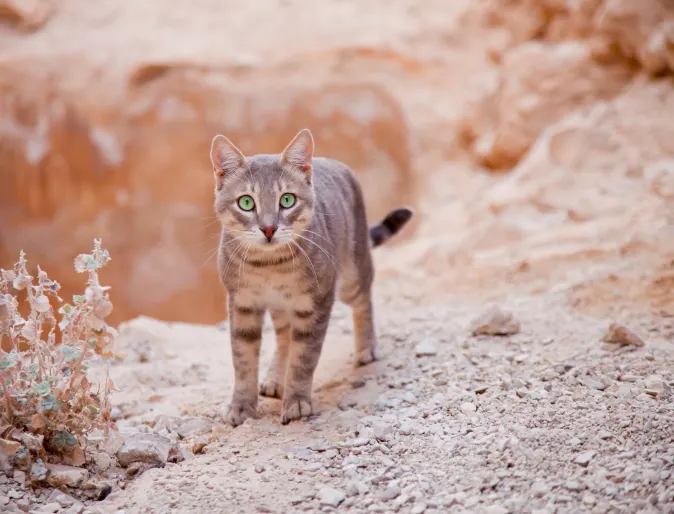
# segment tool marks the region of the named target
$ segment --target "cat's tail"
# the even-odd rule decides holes
[[[391,211],[379,224],[370,227],[369,231],[371,244],[373,248],[379,246],[384,243],[401,230],[404,225],[411,219],[413,212],[410,208],[402,207]]]

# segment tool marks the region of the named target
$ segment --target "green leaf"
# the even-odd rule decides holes
[[[60,346],[59,350],[64,356],[66,362],[71,362],[77,360],[81,355],[81,349],[75,348],[68,346]]]
[[[77,305],[82,304],[85,300],[85,296],[83,295],[74,295],[73,298],[73,302]]]
[[[58,312],[61,314],[65,315],[69,315],[70,314],[72,310],[72,306],[68,304],[64,304],[59,308]]]
[[[30,381],[34,380],[37,375],[38,368],[38,364],[34,363],[29,366],[29,368],[27,374],[27,379]]]
[[[16,363],[14,360],[10,359],[3,359],[5,360],[0,360],[0,369],[8,369],[14,366]]]
[[[61,431],[56,431],[50,441],[52,446],[58,451],[64,453],[70,451],[78,442],[76,437],[66,431],[60,430]]]
[[[48,380],[44,380],[43,382],[35,384],[33,384],[33,388],[36,394],[43,396],[49,394],[50,390],[50,383]]]
[[[64,402],[53,397],[53,396],[49,395],[41,400],[40,405],[44,412],[54,411],[58,411],[64,404]]]

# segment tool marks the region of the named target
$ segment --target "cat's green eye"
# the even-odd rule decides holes
[[[248,195],[243,195],[238,199],[237,203],[239,207],[240,208],[244,211],[250,211],[254,209],[255,205],[255,203],[252,197]]]
[[[296,196],[291,193],[286,193],[281,196],[280,203],[281,207],[285,208],[286,209],[291,208],[296,202]]]

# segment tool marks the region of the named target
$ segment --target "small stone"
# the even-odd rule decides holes
[[[475,405],[469,402],[465,402],[460,405],[460,409],[463,414],[470,417],[474,415],[475,414],[477,409]]]
[[[526,389],[527,385],[526,382],[521,379],[515,377],[512,381],[512,387],[515,389]]]
[[[605,440],[609,439],[613,437],[613,435],[612,433],[605,430],[601,430],[598,434],[598,437],[603,440]]]
[[[355,448],[365,446],[369,444],[370,443],[370,439],[366,437],[358,437],[348,442],[348,446],[351,447]]]
[[[580,491],[584,489],[585,487],[577,480],[573,479],[569,479],[565,484],[565,488],[569,490],[576,491]]]
[[[655,395],[648,393],[652,396],[668,396],[671,392],[671,388],[667,382],[661,376],[657,375],[651,375],[646,378],[645,383],[645,387],[646,391],[654,391],[658,393]]]
[[[203,418],[196,417],[194,418],[189,418],[181,423],[177,428],[176,431],[182,439],[192,436],[198,436],[211,433],[213,424],[209,421]]]
[[[473,393],[474,393],[479,395],[484,393],[488,390],[488,386],[484,385],[480,385],[473,388]]]
[[[494,505],[485,507],[483,512],[486,514],[508,514],[509,510],[504,507],[498,505]]]
[[[412,514],[422,514],[426,511],[427,507],[425,503],[419,503],[414,505],[410,512]]]
[[[8,496],[0,495],[0,506],[4,506],[8,504],[10,500],[10,499]]]
[[[526,398],[529,394],[529,392],[525,389],[517,389],[515,393],[520,398]]]
[[[322,487],[318,492],[317,497],[321,506],[326,505],[335,508],[337,507],[344,501],[346,497],[345,493],[339,490],[328,487]]]
[[[579,381],[584,385],[589,388],[598,390],[602,391],[606,389],[608,385],[605,381],[600,378],[586,375],[587,376],[579,377]]]
[[[475,319],[472,322],[470,330],[473,335],[482,335],[503,336],[517,334],[520,330],[520,324],[513,317],[511,313],[503,311],[496,306],[492,306]]]
[[[171,439],[157,434],[145,433],[137,433],[131,435],[124,443],[122,447],[117,453],[117,457],[121,466],[126,467],[135,462],[140,462],[157,465],[162,464],[167,462],[171,446]]]
[[[40,513],[47,513],[52,514],[58,512],[62,508],[60,504],[56,502],[54,502],[42,506],[39,510]]]
[[[14,470],[13,477],[14,481],[20,484],[21,485],[25,485],[26,479],[26,474],[24,471],[18,470]]]
[[[80,502],[73,497],[63,492],[58,489],[54,489],[47,499],[47,501],[51,503],[54,502],[58,503],[62,507],[68,507]]]
[[[385,490],[381,496],[382,501],[389,501],[394,499],[398,497],[401,493],[402,492],[400,487],[396,485],[391,485],[393,486],[390,486]]]
[[[415,346],[415,355],[418,357],[429,356],[433,356],[437,354],[437,343],[433,340],[429,339],[425,339]]]
[[[408,391],[403,394],[403,400],[407,402],[408,403],[413,405],[417,403],[417,397],[410,391]]]
[[[597,501],[595,497],[591,494],[590,493],[586,493],[583,497],[582,501],[583,501],[584,504],[589,505],[595,505]]]
[[[549,492],[549,488],[548,487],[545,483],[541,481],[536,481],[532,486],[531,491],[534,497],[539,498],[543,497],[544,496]]]
[[[98,452],[93,455],[93,459],[96,467],[98,470],[103,471],[107,470],[112,464],[112,459],[107,453],[103,452]]]
[[[348,484],[346,493],[349,497],[366,494],[369,490],[368,486],[364,482],[353,481]]]
[[[18,499],[22,498],[25,494],[25,492],[12,489],[8,493],[8,497],[12,499]]]
[[[377,440],[386,442],[392,439],[393,435],[393,429],[391,425],[383,422],[376,422],[373,426],[373,432],[374,436]]]
[[[410,435],[414,433],[415,433],[417,424],[413,422],[414,421],[404,421],[400,426],[398,430],[401,435]]]
[[[358,389],[363,387],[366,385],[366,381],[365,380],[361,378],[362,379],[357,379],[352,381],[351,384],[354,389]]]
[[[259,474],[264,472],[266,468],[265,464],[261,462],[259,462],[255,464],[254,468],[255,472]]]
[[[112,421],[117,421],[121,419],[122,417],[122,412],[120,408],[118,407],[112,407],[110,411],[110,417]]]
[[[591,462],[594,457],[596,453],[592,451],[587,451],[577,455],[574,459],[573,462],[582,466],[585,467]]]
[[[170,450],[169,454],[168,461],[173,463],[177,463],[192,459],[195,457],[192,451],[189,446],[183,443],[173,443]]]
[[[616,323],[611,323],[606,334],[603,336],[602,341],[611,344],[616,344],[622,346],[630,346],[639,347],[644,346],[644,341],[635,334],[625,327]]]
[[[53,487],[67,486],[75,488],[78,487],[89,478],[89,472],[85,469],[70,466],[55,464],[46,464],[46,468],[50,471],[46,481]]]
[[[319,439],[321,440],[314,441],[309,447],[312,451],[319,452],[324,452],[330,449],[332,445],[331,444],[330,442],[324,439]]]

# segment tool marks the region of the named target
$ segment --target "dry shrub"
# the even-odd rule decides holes
[[[13,454],[14,459],[31,461],[46,450],[55,454],[71,454],[79,448],[84,435],[94,429],[108,430],[110,416],[109,394],[113,386],[107,375],[105,384],[94,386],[87,378],[87,370],[94,361],[109,358],[117,332],[104,321],[113,308],[106,287],[99,284],[98,271],[110,261],[108,252],[101,248],[101,240],[95,240],[92,254],[80,254],[74,261],[75,271],[89,274],[84,295],[74,295],[72,305],[64,303],[57,293],[61,287],[37,266],[37,278],[28,274],[26,257],[22,251],[13,270],[0,270],[0,346],[8,339],[12,351],[7,352],[0,350],[0,376],[2,380],[2,403],[0,410],[0,440],[4,445],[5,453]],[[25,319],[20,313],[18,295],[24,293],[31,312]],[[60,332],[60,344],[56,344],[56,331]]]

